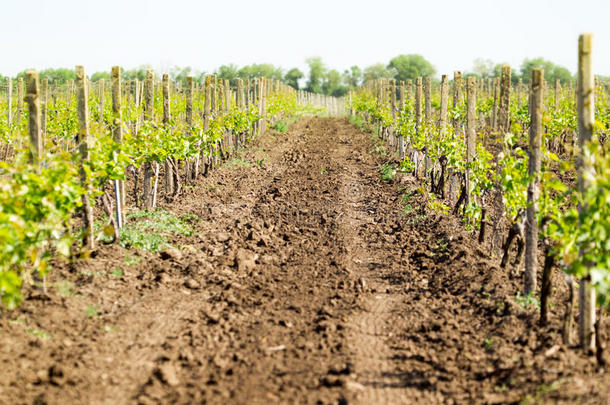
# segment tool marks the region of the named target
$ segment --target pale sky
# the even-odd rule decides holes
[[[319,55],[328,67],[342,71],[352,65],[363,67],[380,62],[387,64],[395,55],[420,53],[435,66],[438,74],[472,70],[474,58],[481,57],[497,62],[507,62],[518,69],[524,58],[541,57],[568,68],[572,73],[576,72],[578,35],[586,31],[594,34],[594,70],[596,74],[610,75],[610,0],[517,0],[500,2],[495,0],[415,1],[308,0],[299,2],[272,0],[224,0],[202,1],[178,0],[109,0],[99,1],[77,0],[3,0],[1,9],[0,42],[3,55],[0,65],[0,73],[11,76],[26,68],[69,67],[82,63],[88,74],[120,65],[127,69],[148,63],[161,73],[176,65],[209,72],[223,64],[271,63],[286,69],[297,67],[306,73],[305,58]]]

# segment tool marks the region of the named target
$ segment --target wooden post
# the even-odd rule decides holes
[[[231,89],[229,81],[229,80],[224,79],[225,103],[225,110],[227,113],[230,112],[231,106]]]
[[[579,154],[577,160],[578,179],[579,191],[583,194],[589,185],[584,175],[588,170],[591,162],[585,159],[584,149],[587,143],[591,141],[595,117],[594,88],[594,77],[592,69],[592,34],[583,34],[579,36],[578,63],[578,89],[577,98],[579,141]],[[579,334],[581,347],[586,351],[592,351],[595,347],[595,336],[594,332],[595,318],[595,291],[591,285],[590,277],[588,276],[580,280],[579,293]],[[586,207],[579,207],[582,213]]]
[[[522,82],[522,78],[520,78],[518,79],[517,90],[517,106],[520,110],[521,106],[521,102],[522,104],[521,98]]]
[[[169,124],[171,119],[170,104],[170,89],[169,76],[166,72],[162,77],[162,84],[163,106],[163,124],[166,128]],[[165,169],[165,190],[168,197],[174,192],[174,177],[171,158],[167,158],[164,163]]]
[[[7,91],[7,121],[9,129],[9,131],[12,124],[12,81],[11,79],[7,77],[6,79]]]
[[[431,78],[426,76],[425,80],[424,93],[425,103],[425,107],[424,114],[426,122],[429,123],[431,118],[431,112],[432,114],[431,107]]]
[[[105,82],[103,78],[100,78],[98,82],[98,98],[99,102],[98,109],[99,113],[98,122],[101,124],[105,123],[104,122],[103,116],[104,106],[104,100]]]
[[[47,114],[48,92],[49,92],[48,79],[44,78],[41,83],[41,131],[43,135],[46,133]]]
[[[405,103],[405,83],[404,81],[400,81],[399,94],[399,111],[401,114],[404,109]]]
[[[459,107],[462,102],[462,73],[459,71],[454,71],[452,102],[453,109]],[[460,127],[460,123],[458,119],[453,119],[454,136],[457,136],[459,131],[458,131]]]
[[[416,80],[416,84],[415,105],[416,127],[416,131],[419,132],[421,124],[422,112],[422,78],[418,77]]]
[[[391,102],[391,109],[394,122],[396,119],[396,108],[397,104],[396,85],[396,80],[391,78],[390,82]]]
[[[265,94],[267,87],[267,81],[265,77],[261,78],[261,85],[262,89],[261,96],[261,114],[262,118],[261,127],[261,133],[265,133],[266,129],[266,98]]]
[[[538,206],[537,201],[539,193],[540,183],[541,153],[543,101],[543,91],[542,91],[544,72],[542,69],[533,69],[531,81],[530,100],[530,104],[529,108],[530,116],[528,173],[530,178],[527,191],[527,208],[525,228],[525,263],[524,286],[524,295],[528,295],[536,290],[537,278],[538,231],[538,225],[536,215]]]
[[[495,78],[493,82],[493,97],[494,101],[492,113],[492,127],[493,131],[497,131],[498,129],[498,118],[499,96],[499,78]]]
[[[152,69],[148,69],[146,73],[146,78],[144,82],[144,116],[146,120],[152,120],[154,112],[153,110],[154,100],[154,72]]]
[[[90,156],[88,112],[88,95],[85,71],[83,66],[76,66],[77,93],[79,129],[77,137],[77,143],[79,147],[81,162],[80,174],[82,186],[85,191],[82,196],[83,202],[85,224],[84,235],[84,243],[90,249],[94,249],[93,218],[93,213],[89,198],[89,187],[87,175],[84,169],[85,162],[89,162]]]
[[[462,101],[462,73],[459,71],[455,71],[454,74],[453,89],[452,106],[454,109],[459,106],[459,105]]]
[[[154,114],[154,72],[152,69],[148,69],[146,73],[146,77],[143,84],[144,106],[144,121],[152,121]],[[153,185],[152,183],[154,174],[152,166],[152,162],[145,162],[144,167],[143,192],[143,203],[145,208],[148,209],[153,208]]]
[[[554,106],[556,110],[559,109],[560,92],[561,88],[560,81],[559,79],[556,79],[555,83],[554,96]]]
[[[475,120],[476,100],[476,78],[471,76],[467,80],[467,104],[466,137],[466,167],[472,162],[476,148],[475,142],[476,136]],[[467,167],[465,173],[465,184],[466,198],[464,204],[465,207],[470,201],[470,169]]]
[[[502,135],[505,133],[509,132],[510,120],[510,100],[511,78],[511,67],[508,65],[502,65],[501,75],[499,109],[499,113],[498,122],[499,129]]]
[[[448,104],[448,95],[449,91],[448,80],[448,75],[442,75],[441,82],[441,92],[440,113],[440,117],[439,124],[441,133],[444,133],[447,124]]]
[[[213,114],[217,113],[217,79],[216,75],[212,75],[211,84],[211,102],[210,107]]]
[[[407,80],[406,92],[406,96],[411,104],[413,103],[413,81],[410,79]]]
[[[186,121],[189,131],[192,127],[193,121],[193,107],[192,109],[193,99],[194,85],[192,76],[186,76],[186,87],[185,91],[186,99],[186,106],[185,111],[186,117]]]
[[[38,75],[37,71],[26,71],[27,92],[25,98],[28,105],[29,117],[30,157],[30,162],[36,165],[40,165],[42,159],[43,145],[40,126],[41,122],[40,111],[39,84]]]
[[[24,82],[22,77],[18,77],[17,97],[18,95],[17,104],[17,117],[16,124],[18,127],[21,123],[23,114],[24,90]]]
[[[185,116],[186,122],[189,135],[191,134],[193,126],[193,96],[195,89],[193,80],[193,76],[187,76],[186,78],[185,99],[186,97]],[[198,154],[194,161],[190,161],[187,159],[185,163],[186,171],[186,181],[187,183],[198,176]]]
[[[118,66],[113,66],[111,71],[112,87],[112,104],[113,116],[112,127],[113,139],[117,144],[121,144],[123,140],[122,128],[121,91],[121,68]],[[117,217],[117,226],[121,228],[123,222],[126,202],[125,197],[125,185],[124,181],[115,180],[116,213]]]

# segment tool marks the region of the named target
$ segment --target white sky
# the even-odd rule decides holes
[[[88,74],[118,65],[131,68],[148,63],[161,72],[176,65],[208,72],[223,64],[271,63],[287,69],[297,66],[306,73],[305,57],[320,56],[328,67],[342,71],[354,64],[363,67],[379,62],[386,64],[393,57],[400,54],[420,53],[435,66],[438,74],[471,69],[475,58],[482,57],[497,62],[507,62],[517,69],[524,58],[541,56],[576,72],[577,36],[584,31],[594,33],[594,69],[596,74],[610,75],[610,0],[517,0],[500,2],[495,0],[395,0],[311,0],[296,2],[288,0],[223,0],[201,1],[179,0],[164,1],[158,0],[3,0],[1,9],[0,42],[3,55],[0,65],[0,73],[12,75],[27,68],[68,67],[83,63]]]

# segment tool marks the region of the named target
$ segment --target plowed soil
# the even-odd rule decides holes
[[[565,296],[562,277],[557,271],[549,327],[538,328],[538,310],[515,299],[521,280],[500,267],[455,218],[431,211],[414,178],[397,176],[392,183],[381,180],[379,165],[388,160],[378,142],[343,119],[307,118],[295,123],[285,135],[271,132],[254,140],[240,156],[216,169],[163,208],[177,214],[190,214],[196,234],[172,239],[173,248],[156,254],[108,245],[100,247],[89,261],[54,262],[47,295],[38,287],[27,287],[21,308],[0,313],[0,404],[154,404],[158,403],[261,404],[413,404],[546,402],[553,403],[608,403],[610,378],[591,356],[561,344],[561,318]]]

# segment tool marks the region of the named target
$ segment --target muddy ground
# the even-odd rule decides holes
[[[307,118],[293,124],[285,135],[271,132],[252,141],[246,151],[209,174],[171,203],[161,202],[162,208],[189,219],[195,232],[190,236],[174,236],[171,248],[157,254],[113,245],[100,247],[90,261],[55,262],[47,295],[38,287],[27,287],[21,308],[0,313],[0,404],[146,404],[167,403],[254,404],[398,404],[421,403],[609,403],[609,375],[598,367],[594,358],[561,344],[561,316],[565,291],[560,273],[555,274],[550,326],[540,330],[536,308],[514,299],[522,281],[508,276],[456,219],[429,210],[415,180],[397,176],[394,182],[382,181],[378,167],[388,160],[378,142],[341,118]]]

